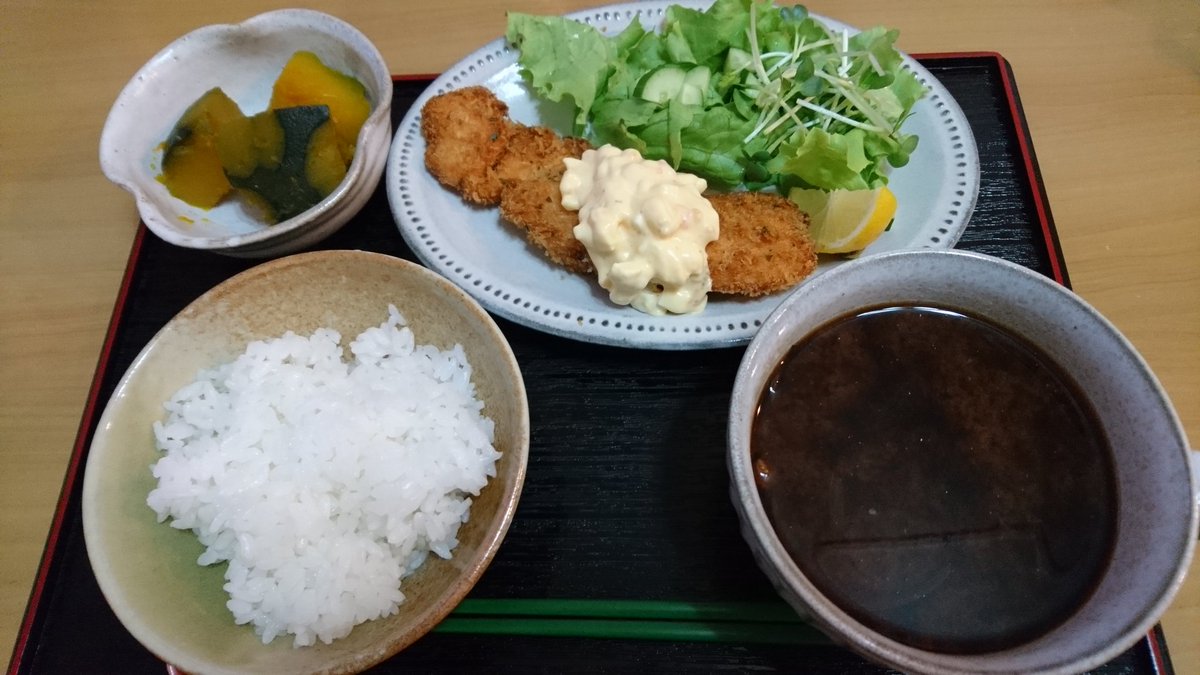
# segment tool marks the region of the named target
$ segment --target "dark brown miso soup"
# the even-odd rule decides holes
[[[1090,403],[1064,371],[1030,342],[979,318],[935,307],[883,307],[834,320],[793,346],[767,382],[753,426],[751,452],[759,492],[775,532],[799,568],[825,596],[863,624],[902,643],[940,652],[979,653],[1015,646],[1045,633],[1069,617],[1090,595],[1108,564],[1116,528],[1114,471],[1109,446]]]

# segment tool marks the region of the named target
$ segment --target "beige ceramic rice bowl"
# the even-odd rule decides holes
[[[348,672],[362,670],[400,651],[436,625],[466,595],[492,559],[511,522],[524,479],[529,445],[528,409],[523,381],[510,347],[493,321],[474,301],[444,279],[417,265],[385,255],[355,251],[330,251],[296,255],[260,265],[217,286],[178,314],[150,341],[122,379],[101,418],[87,458],[82,507],[87,550],[102,592],[125,627],[154,654],[187,672]],[[483,412],[495,422],[496,472],[470,507],[469,519],[458,531],[459,544],[448,561],[433,555],[400,585],[406,597],[396,614],[357,625],[346,638],[295,649],[290,635],[282,635],[266,646],[249,625],[235,625],[223,586],[224,563],[203,567],[196,562],[204,548],[192,533],[158,522],[146,499],[156,482],[149,469],[162,454],[156,447],[152,424],[164,417],[163,403],[201,370],[235,359],[250,341],[276,337],[290,330],[305,336],[322,326],[338,329],[345,344],[362,331],[387,319],[389,302],[406,318],[417,343],[448,349],[460,343],[473,370],[472,378]]]

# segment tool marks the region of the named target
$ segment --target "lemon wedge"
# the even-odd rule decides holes
[[[819,253],[852,253],[862,250],[880,236],[891,223],[896,211],[897,203],[894,195],[886,186],[871,190],[836,190],[827,192],[822,190],[797,188],[790,189],[788,197],[810,216],[810,230],[816,249]]]

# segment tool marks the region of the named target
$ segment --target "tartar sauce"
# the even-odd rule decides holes
[[[719,236],[718,214],[702,194],[707,185],[703,178],[675,171],[663,160],[646,160],[635,150],[621,150],[608,144],[598,149],[584,151],[581,159],[566,158],[567,169],[560,183],[563,207],[580,212],[580,222],[574,229],[574,236],[584,245],[598,273],[599,282],[615,304],[629,305],[652,315],[696,313],[704,309],[711,284],[705,247]]]

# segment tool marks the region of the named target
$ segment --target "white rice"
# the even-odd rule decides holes
[[[400,581],[420,566],[430,552],[449,559],[472,500],[494,474],[499,453],[493,448],[493,422],[481,414],[483,403],[475,396],[470,367],[460,345],[446,351],[417,344],[396,307],[389,307],[387,322],[363,332],[349,345],[353,360],[344,360],[338,332],[321,328],[308,338],[290,332],[276,339],[254,342],[232,363],[202,372],[165,403],[167,418],[153,426],[157,444],[165,454],[151,469],[159,483],[146,500],[161,522],[170,518],[172,527],[193,530],[206,549],[196,562],[203,566],[228,561],[225,575],[228,606],[238,624],[252,623],[265,644],[284,633],[294,635],[294,647],[344,638],[356,624],[395,613],[404,599]]]

